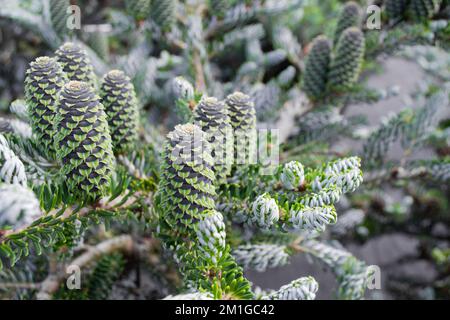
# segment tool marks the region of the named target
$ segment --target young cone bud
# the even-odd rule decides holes
[[[278,206],[276,202],[269,194],[266,193],[257,197],[252,206],[252,213],[250,217],[248,222],[255,225],[260,228],[265,229],[270,229],[274,224],[278,222],[280,215]]]
[[[222,255],[225,249],[226,243],[226,236],[225,225],[223,217],[221,213],[217,211],[213,210],[209,210],[204,212],[201,219],[198,223],[196,229],[197,238],[198,244],[198,248],[201,253],[205,259],[210,260],[214,263],[217,263],[217,261]]]
[[[191,100],[194,99],[194,95],[195,91],[191,83],[184,78],[180,76],[175,78],[174,78],[172,82],[172,91],[175,99]]]
[[[300,187],[305,181],[304,170],[303,166],[300,162],[296,161],[292,161],[285,164],[282,170],[280,177],[283,187],[289,190],[294,190]]]

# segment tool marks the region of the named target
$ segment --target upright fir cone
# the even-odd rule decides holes
[[[228,108],[228,114],[230,118],[230,122],[233,128],[234,136],[234,159],[236,164],[252,164],[255,160],[257,143],[256,122],[256,114],[253,102],[252,102],[250,97],[240,92],[236,92],[226,97],[226,104]]]
[[[199,126],[206,134],[206,138],[211,147],[211,153],[213,160],[213,166],[216,177],[216,181],[220,184],[226,182],[226,177],[230,174],[233,158],[233,130],[227,112],[226,106],[223,102],[219,102],[215,97],[204,97],[194,110],[194,118],[195,124]]]
[[[55,129],[56,133],[55,142],[57,157],[61,162],[61,175],[65,181],[69,192],[82,199],[95,200],[107,194],[110,183],[114,160],[110,135],[106,117],[103,107],[93,89],[87,82],[71,81],[62,88],[59,97],[58,111],[55,121]]]
[[[210,3],[211,15],[219,17],[223,17],[230,6],[230,1],[226,0],[210,0],[209,3]]]
[[[154,22],[164,31],[169,31],[175,22],[176,16],[176,12],[177,0],[160,0],[156,1],[151,1],[151,16]]]
[[[58,61],[61,65],[64,71],[67,75],[70,80],[86,82],[95,88],[96,82],[96,77],[93,71],[93,67],[88,56],[86,52],[77,45],[70,42],[66,42],[61,46],[57,49],[55,53]]]
[[[206,211],[215,209],[215,203],[214,199],[216,195],[214,186],[215,178],[213,170],[213,160],[210,154],[210,149],[203,132],[198,126],[192,124],[176,125],[174,130],[168,134],[163,161],[161,167],[161,177],[155,201],[160,220],[159,229],[159,234],[166,244],[176,246],[196,237],[194,226],[205,217]]]
[[[432,17],[438,12],[441,2],[441,0],[411,0],[410,7],[412,17],[417,21],[426,20]]]
[[[127,13],[131,16],[137,21],[145,20],[150,15],[151,7],[151,0],[127,0],[125,3],[125,8]]]
[[[360,29],[356,28],[350,28],[345,30],[340,39],[333,59],[331,63],[329,75],[329,85],[332,90],[337,91],[351,88],[357,80],[360,73],[364,55],[365,47],[365,43],[364,36]]]
[[[394,21],[400,20],[404,17],[406,13],[409,0],[386,0],[385,6],[387,15],[389,19],[389,20]]]
[[[53,28],[59,37],[59,38],[63,40],[72,35],[72,30],[67,27],[67,21],[69,17],[69,13],[66,11],[71,4],[69,0],[49,0],[49,8],[50,18]]]
[[[122,153],[132,149],[138,137],[138,120],[139,114],[137,100],[134,88],[128,76],[119,70],[112,70],[103,77],[100,90],[100,97],[105,109],[109,126],[113,147],[115,153]]]
[[[362,11],[360,6],[356,2],[350,1],[345,4],[339,16],[334,36],[334,45],[337,44],[343,32],[347,29],[351,27],[360,27],[362,18]]]
[[[31,62],[30,67],[27,71],[25,82],[25,93],[28,106],[28,113],[32,130],[44,153],[51,158],[55,157],[54,139],[55,133],[54,127],[54,122],[57,110],[57,96],[64,84],[68,81],[66,76],[59,65],[54,58],[45,57],[38,57],[35,61]]]
[[[303,82],[303,87],[305,92],[311,100],[316,100],[322,97],[325,93],[330,63],[332,46],[330,40],[324,36],[318,36],[313,42],[306,60]]]

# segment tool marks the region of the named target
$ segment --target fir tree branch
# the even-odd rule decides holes
[[[129,255],[133,253],[135,244],[131,236],[127,235],[122,235],[102,242],[93,247],[89,247],[84,253],[69,263],[68,265],[74,265],[82,269],[90,265],[103,256],[115,252],[119,251]],[[52,295],[59,289],[61,282],[65,281],[66,274],[64,269],[61,273],[51,274],[40,284],[40,289],[36,296],[38,300],[48,300],[52,299]]]

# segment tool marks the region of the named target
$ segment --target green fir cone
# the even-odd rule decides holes
[[[27,71],[25,82],[25,91],[28,108],[30,123],[32,130],[44,153],[51,158],[55,157],[54,138],[55,133],[54,126],[54,122],[57,110],[57,97],[59,92],[63,86],[68,80],[60,65],[56,61],[56,59],[44,56],[45,57],[38,57],[35,61],[31,62],[30,67]]]
[[[213,160],[210,154],[210,149],[203,132],[198,126],[190,124],[177,125],[173,131],[169,133],[160,172],[161,176],[155,201],[159,216],[159,234],[168,247],[175,247],[179,245],[185,245],[196,238],[194,227],[205,215],[205,211],[215,209],[215,203],[214,199],[216,195],[214,186],[215,178],[213,170]]]
[[[70,15],[67,11],[71,4],[69,0],[49,0],[49,6],[50,18],[53,28],[60,39],[64,40],[72,35],[72,30],[67,27],[67,22]]]
[[[234,134],[234,158],[235,164],[251,164],[255,163],[256,159],[257,135],[256,130],[256,114],[254,104],[249,96],[240,92],[236,92],[226,97],[226,104],[228,108],[228,113]]]
[[[213,160],[213,166],[216,177],[216,182],[220,184],[226,182],[226,177],[230,174],[233,160],[233,132],[227,112],[226,105],[213,97],[204,97],[197,106],[194,111],[194,121],[206,134],[206,138],[211,147],[211,153]]]
[[[362,16],[362,11],[360,6],[356,2],[350,1],[345,4],[339,16],[336,28],[334,35],[334,45],[337,45],[341,36],[345,30],[351,27],[355,27],[359,28],[361,24]]]
[[[104,106],[108,121],[113,147],[115,153],[122,153],[133,149],[138,137],[139,112],[137,100],[134,88],[129,77],[119,70],[112,70],[103,77],[100,90],[100,94],[101,100]]]
[[[438,12],[440,5],[441,0],[411,0],[410,7],[410,11],[413,19],[417,21],[427,20],[428,19],[432,17]]]
[[[402,19],[405,15],[409,1],[410,0],[386,0],[385,6],[386,12],[387,15],[390,21],[397,21]]]
[[[127,0],[125,3],[125,8],[127,13],[131,16],[137,21],[145,20],[150,15],[151,5],[151,0]],[[160,1],[158,0],[152,0],[155,1]]]
[[[95,88],[96,82],[96,77],[93,70],[93,67],[88,56],[86,52],[77,45],[68,41],[58,48],[55,53],[58,61],[61,65],[64,72],[68,75],[69,80],[86,82]]]
[[[324,96],[326,89],[327,79],[330,65],[332,45],[330,41],[324,36],[318,36],[313,42],[306,60],[303,82],[303,88],[308,97],[313,100],[317,100]]]
[[[214,198],[216,197],[214,182],[213,161],[205,134],[199,127],[193,124],[176,125],[174,130],[169,133],[161,167],[161,176],[157,192],[155,196],[155,206],[159,216],[158,235],[163,240],[165,247],[174,250],[176,260],[182,273],[189,285],[202,291],[206,290],[213,293],[216,299],[229,297],[244,299],[252,298],[250,284],[243,276],[242,269],[236,264],[225,241],[226,236],[224,223],[222,214],[216,211]],[[212,274],[209,278],[206,274]]]
[[[153,21],[160,27],[162,31],[170,31],[170,30],[176,19],[176,12],[177,0],[159,0],[155,1],[152,1],[151,6],[151,16]]]
[[[361,70],[365,48],[365,43],[364,36],[360,29],[354,27],[345,30],[339,42],[333,59],[331,63],[329,75],[329,85],[332,90],[337,91],[348,89],[354,85],[358,78]]]
[[[114,159],[107,120],[103,107],[93,89],[87,82],[71,81],[62,88],[59,97],[58,111],[55,121],[55,145],[57,156],[61,163],[61,176],[64,180],[70,193],[81,199],[92,201],[106,195],[109,189]]]
[[[210,0],[209,2],[212,16],[223,17],[230,6],[230,1],[228,0]]]

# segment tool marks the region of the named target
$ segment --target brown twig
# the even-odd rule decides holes
[[[11,289],[38,289],[40,288],[40,284],[32,283],[0,283],[0,288]]]
[[[72,265],[77,266],[81,269],[86,267],[98,260],[101,256],[112,253],[112,252],[121,251],[127,254],[132,254],[134,249],[134,243],[132,237],[129,235],[121,235],[102,242],[93,247],[89,247],[86,252],[82,254],[67,265]],[[64,270],[60,271],[61,272],[50,273],[46,279],[40,284],[40,290],[37,295],[37,300],[50,300],[52,296],[59,288],[61,283],[66,277]]]
[[[203,67],[200,56],[198,50],[194,50],[193,55],[193,60],[195,76],[195,83],[196,87],[199,91],[204,92],[206,91],[206,84]]]
[[[286,142],[289,137],[297,126],[296,118],[303,116],[312,110],[314,106],[306,96],[302,93],[297,97],[286,101],[281,110],[280,116],[276,123],[275,122],[274,128],[279,130],[279,142],[282,143]]]
[[[365,184],[374,183],[380,183],[384,181],[395,181],[408,179],[412,179],[422,177],[428,173],[427,169],[424,167],[419,167],[412,170],[405,170],[402,166],[398,166],[387,170],[383,170],[378,174],[369,175],[371,173],[365,174],[369,176],[363,180]]]

